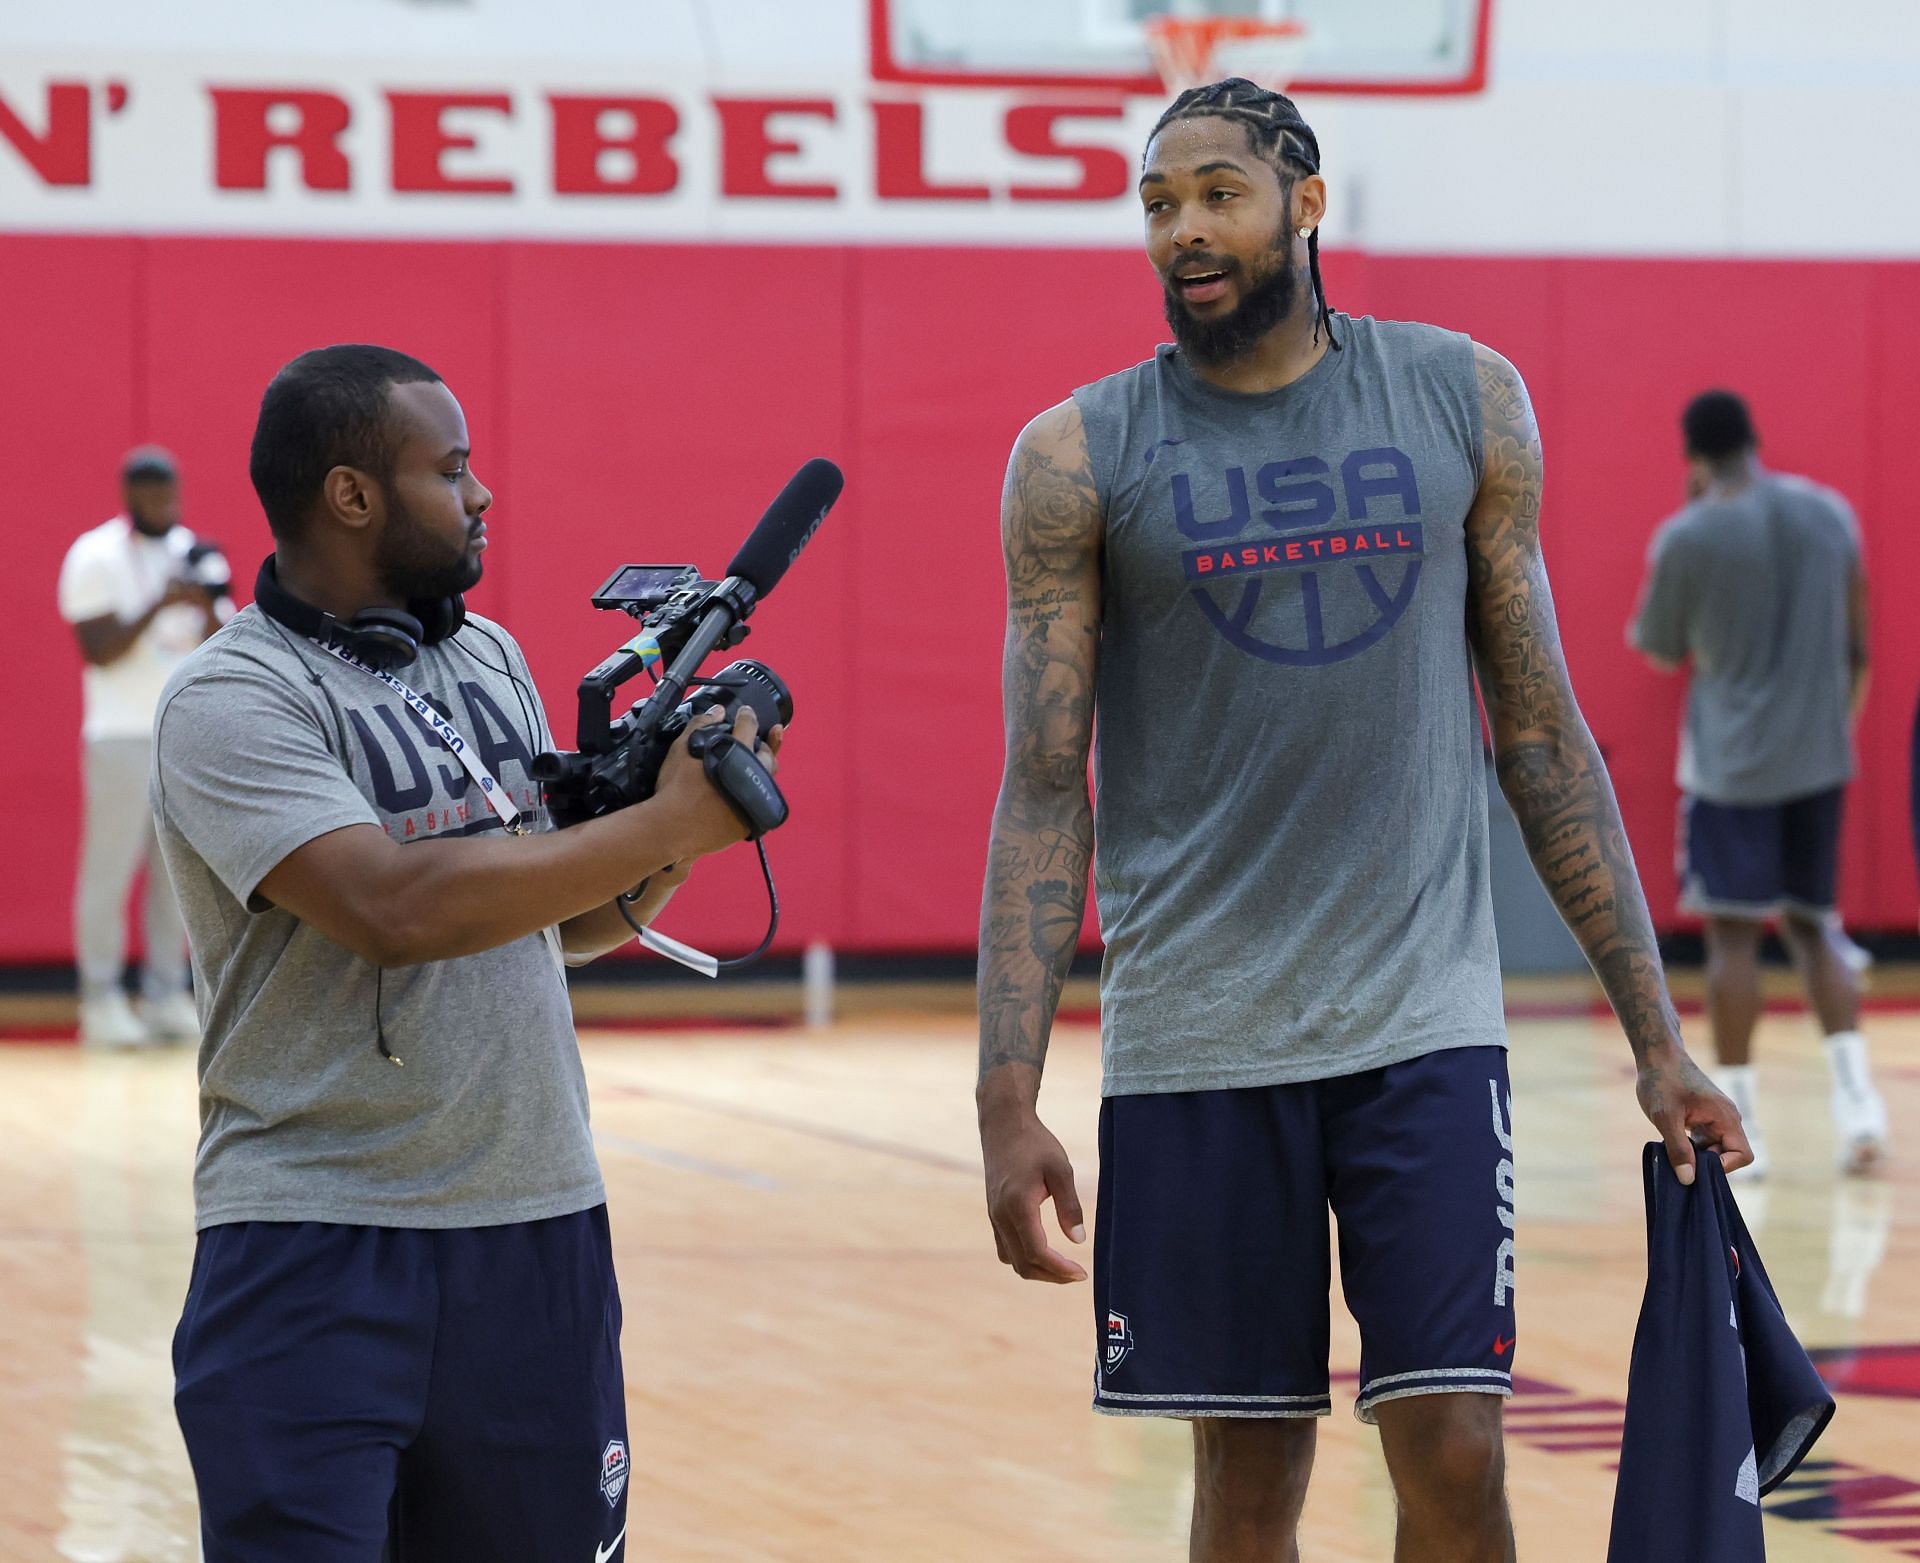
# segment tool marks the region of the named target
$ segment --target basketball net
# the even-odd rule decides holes
[[[1293,78],[1308,39],[1308,29],[1295,19],[1269,20],[1237,16],[1188,16],[1158,15],[1146,21],[1146,32],[1154,63],[1169,91],[1177,92],[1232,76],[1242,76],[1260,85],[1284,92]]]

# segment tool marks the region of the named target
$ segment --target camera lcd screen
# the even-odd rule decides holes
[[[654,603],[665,599],[683,586],[699,579],[697,567],[687,565],[665,566],[629,565],[619,568],[591,598],[595,607],[616,607],[635,602]]]

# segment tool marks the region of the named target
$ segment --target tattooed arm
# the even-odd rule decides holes
[[[1466,616],[1492,732],[1499,782],[1521,829],[1533,865],[1590,961],[1622,1025],[1638,1066],[1638,1095],[1683,1183],[1694,1179],[1690,1128],[1720,1153],[1730,1171],[1752,1159],[1737,1111],[1707,1080],[1686,1052],[1663,972],[1650,919],[1608,775],[1571,690],[1540,545],[1542,450],[1530,399],[1516,370],[1496,352],[1475,345],[1485,449],[1482,482],[1465,526],[1470,575]]]
[[[1070,400],[1036,417],[1016,442],[1003,490],[1002,524],[1009,606],[1002,672],[1007,757],[993,825],[983,907],[979,959],[980,1068],[976,1093],[991,1217],[1000,1258],[1024,1278],[1063,1282],[1085,1279],[1085,1269],[1050,1248],[1039,1215],[1049,1196],[1062,1229],[1076,1244],[1084,1240],[1083,1220],[1068,1157],[1037,1116],[1037,1099],[1051,1025],[1082,925],[1093,836],[1087,765],[1093,722],[1094,680],[1101,613],[1100,552],[1102,522],[1079,411]]]

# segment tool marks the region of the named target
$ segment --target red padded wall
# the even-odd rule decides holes
[[[1920,418],[1920,265],[1883,264],[1870,268],[1872,345],[1868,384],[1846,406],[1844,415],[1857,418],[1866,435],[1867,465],[1856,501],[1862,516],[1869,573],[1875,666],[1859,743],[1864,780],[1852,808],[1847,868],[1862,885],[1871,885],[1872,901],[1859,903],[1876,922],[1911,930],[1920,896],[1906,803],[1910,723],[1920,685],[1920,616],[1914,613],[1908,593],[1920,577],[1920,530],[1915,527],[1915,491],[1902,475],[1915,452],[1914,429]]]
[[[1086,382],[1150,352],[1160,326],[1146,262],[1130,252],[877,249],[858,252],[860,320],[851,348],[858,426],[852,471],[867,496],[855,545],[856,673],[865,713],[853,740],[858,786],[853,844],[858,894],[849,942],[859,946],[971,946],[976,936],[985,835],[1002,764],[999,674],[1004,617],[997,504],[1010,447],[1027,420]]]
[[[630,620],[590,610],[585,597],[621,561],[688,562],[717,573],[790,474],[810,456],[829,455],[849,472],[848,489],[825,527],[752,623],[753,635],[739,653],[769,660],[795,689],[794,747],[784,779],[796,817],[769,845],[784,895],[783,943],[842,938],[855,908],[851,819],[858,807],[846,735],[857,721],[878,719],[854,706],[855,659],[862,645],[849,616],[850,559],[873,509],[871,488],[849,443],[847,338],[852,260],[845,249],[522,245],[507,251],[502,302],[504,412],[515,483],[497,488],[498,546],[509,558],[507,621],[526,647],[558,738],[573,742],[576,680],[632,632]],[[735,951],[758,940],[762,895],[751,853],[736,852],[706,868],[661,926]]]
[[[71,961],[71,891],[78,850],[79,654],[57,611],[55,591],[60,563],[73,536],[111,515],[119,503],[114,476],[119,460],[145,426],[139,327],[145,248],[135,240],[0,239],[0,467],[6,474],[8,533],[19,585],[0,623],[1,690],[10,709],[0,753],[0,778],[13,820],[0,877],[0,961]]]
[[[67,543],[113,510],[115,461],[135,439],[160,439],[181,455],[190,522],[227,544],[245,578],[269,545],[244,473],[258,392],[279,362],[319,342],[372,338],[408,348],[439,368],[465,404],[497,519],[478,605],[507,621],[526,646],[557,730],[571,736],[573,681],[619,639],[622,622],[590,611],[584,596],[615,562],[652,558],[720,568],[785,477],[808,455],[831,455],[848,471],[846,498],[757,621],[751,645],[794,683],[799,711],[786,773],[797,818],[772,844],[786,900],[785,948],[816,937],[867,950],[962,950],[972,945],[986,825],[999,766],[997,494],[1009,444],[1026,419],[1079,384],[1146,354],[1164,332],[1146,263],[1131,251],[0,237],[0,286],[8,319],[0,417],[23,586],[0,634],[16,737],[0,751],[0,779],[19,816],[0,905],[0,961],[64,961],[77,818],[78,657],[54,610],[53,583]],[[1329,286],[1342,307],[1464,328],[1509,354],[1528,376],[1546,435],[1548,552],[1577,688],[1612,767],[1658,920],[1673,924],[1671,769],[1680,690],[1630,655],[1622,639],[1650,533],[1680,494],[1675,417],[1688,393],[1721,382],[1751,397],[1773,462],[1835,484],[1860,508],[1875,588],[1876,676],[1847,830],[1844,904],[1860,926],[1910,927],[1917,894],[1906,820],[1906,734],[1920,672],[1920,623],[1904,612],[1902,587],[1920,565],[1898,466],[1920,404],[1920,265],[1387,256],[1330,255]],[[736,946],[758,928],[752,861],[737,853],[692,888],[668,919],[675,932]]]

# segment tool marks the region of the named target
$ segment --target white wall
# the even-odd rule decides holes
[[[660,3],[355,0],[262,4],[255,0],[81,0],[62,5],[0,6],[0,99],[41,133],[50,81],[91,85],[89,182],[52,189],[0,142],[0,229],[369,232],[794,240],[1135,243],[1139,226],[1129,194],[1098,202],[1012,201],[1006,185],[1072,180],[1073,165],[1018,156],[1004,145],[1004,111],[1035,95],[965,88],[913,90],[876,86],[866,71],[867,0],[664,0]],[[1320,134],[1334,188],[1331,239],[1408,252],[1909,256],[1920,252],[1913,170],[1920,161],[1920,5],[1903,0],[1495,0],[1492,85],[1466,98],[1315,97],[1302,105]],[[350,101],[351,191],[302,190],[280,156],[266,192],[216,189],[211,85],[323,87]],[[553,192],[547,92],[604,91],[668,98],[679,109],[679,186],[668,196],[578,197]],[[387,89],[434,87],[509,92],[512,114],[450,114],[480,145],[445,157],[445,168],[510,175],[512,195],[414,194],[390,189]],[[775,177],[833,183],[832,201],[730,197],[723,193],[715,93],[831,100],[835,115],[775,121],[803,150],[767,163]],[[929,175],[990,184],[992,200],[941,202],[884,198],[877,187],[873,100],[922,103]],[[1135,98],[1121,119],[1080,121],[1072,138],[1135,156],[1160,104]],[[109,113],[108,83],[127,88],[126,106]]]

